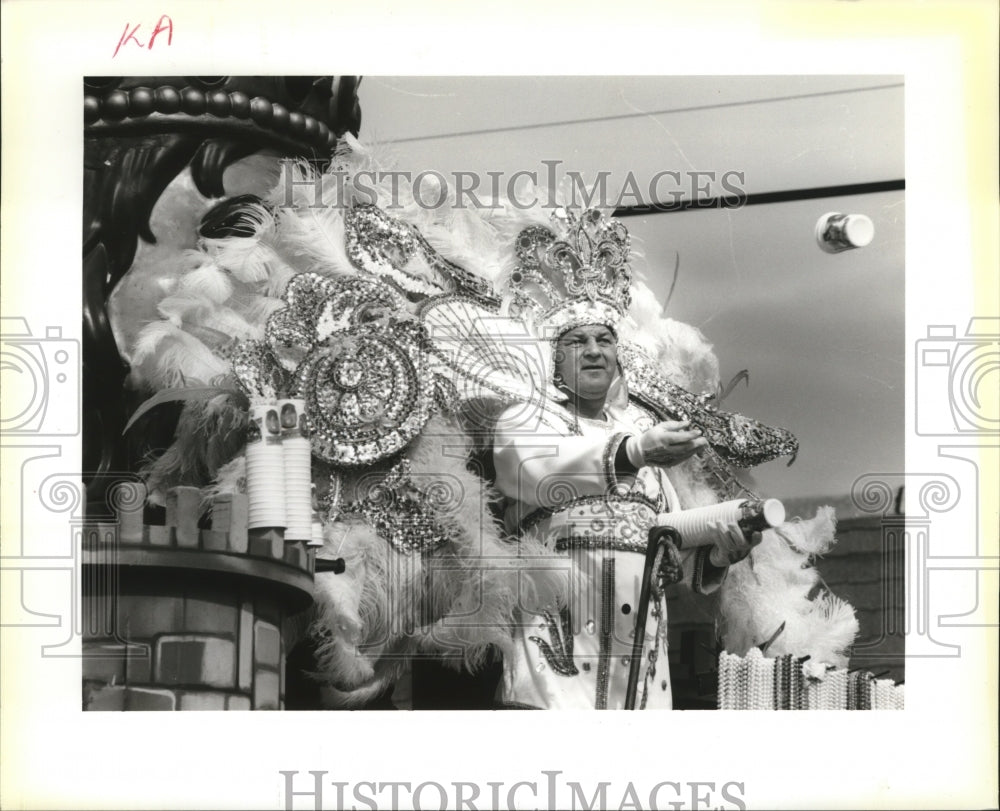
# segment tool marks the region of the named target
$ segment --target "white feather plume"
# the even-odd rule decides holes
[[[793,654],[842,667],[847,664],[848,651],[860,629],[853,608],[830,594],[811,600],[811,594],[820,577],[810,561],[810,555],[827,551],[835,543],[833,510],[824,506],[812,520],[787,522],[776,529],[765,532],[761,543],[747,560],[731,567],[722,589],[720,605],[722,641],[728,652],[743,655],[752,647],[766,643],[784,625],[766,652],[770,656]]]
[[[154,389],[172,388],[197,383],[208,384],[228,372],[229,364],[209,350],[200,340],[167,321],[152,322],[141,330],[136,342],[133,358],[133,375],[136,382]]]

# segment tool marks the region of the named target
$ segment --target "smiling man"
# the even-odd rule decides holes
[[[596,324],[581,326],[567,331],[557,340],[555,376],[555,383],[569,393],[577,413],[590,418],[600,418],[608,392],[617,369],[617,340],[615,335],[607,326]]]
[[[617,325],[630,302],[626,232],[587,211],[580,220],[570,218],[564,240],[536,227],[525,231],[519,239],[521,264],[512,275],[516,296],[533,282],[533,299],[519,299],[535,309],[534,325],[540,334],[552,336],[552,395],[547,409],[516,405],[498,419],[493,450],[497,488],[504,496],[504,528],[519,539],[525,554],[547,556],[547,566],[539,565],[539,577],[525,580],[512,654],[505,659],[500,699],[505,706],[528,708],[624,708],[649,532],[661,514],[679,509],[678,498],[666,470],[706,448],[707,440],[686,422],[662,422],[629,397],[618,363]],[[716,545],[668,555],[658,574],[660,582],[684,582],[700,594],[712,591],[721,583],[727,565],[748,553],[761,535],[746,538],[736,526],[719,528]],[[641,708],[671,708],[666,606],[662,592],[658,592],[647,612],[637,705]],[[586,262],[582,245],[601,245]],[[564,563],[554,584],[551,563]],[[554,412],[563,419],[546,419]]]

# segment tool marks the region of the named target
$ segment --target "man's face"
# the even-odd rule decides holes
[[[555,369],[557,376],[562,378],[564,385],[581,398],[590,400],[605,399],[617,369],[617,341],[613,332],[603,325],[586,325],[569,330],[558,339],[555,356]]]

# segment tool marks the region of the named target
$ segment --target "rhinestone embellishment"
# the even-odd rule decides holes
[[[399,452],[419,433],[434,409],[434,382],[421,351],[422,330],[415,322],[394,322],[387,327],[365,325],[336,335],[310,353],[296,370],[297,389],[304,401],[315,454],[335,465],[345,467],[364,466]]]
[[[423,481],[413,474],[409,460],[404,457],[384,475],[368,478],[357,492],[358,499],[343,504],[339,489],[332,486],[324,504],[324,511],[328,519],[348,515],[359,515],[399,552],[403,554],[427,553],[435,550],[462,534],[455,515],[462,496],[460,490],[442,481]]]
[[[451,292],[464,292],[483,302],[498,303],[491,285],[484,279],[449,261],[436,252],[415,227],[390,215],[375,205],[363,204],[351,208],[345,215],[345,247],[351,263],[361,271],[389,280],[414,301]],[[418,254],[429,271],[407,268],[411,261]]]
[[[407,301],[389,285],[373,278],[333,278],[314,273],[302,273],[290,280],[284,295],[286,306],[270,315],[265,330],[266,343],[246,342],[236,350],[233,366],[242,385],[251,393],[274,397],[282,389],[305,400],[305,427],[310,435],[314,454],[335,466],[346,468],[366,466],[396,454],[417,436],[436,407],[434,375],[424,349],[427,334],[418,321],[406,315]]]
[[[628,382],[629,390],[641,404],[670,419],[689,420],[696,426],[701,428],[712,449],[726,461],[740,468],[750,468],[779,457],[788,455],[794,458],[798,451],[798,440],[785,429],[767,426],[743,415],[720,411],[711,402],[712,396],[699,396],[669,382],[656,362],[637,347],[621,342],[618,348],[618,356]]]

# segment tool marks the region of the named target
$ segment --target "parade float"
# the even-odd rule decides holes
[[[628,232],[611,214],[556,206],[426,207],[386,176],[387,158],[361,140],[357,82],[351,77],[90,79],[85,85],[84,398],[88,522],[83,533],[86,613],[96,619],[84,642],[85,709],[341,709],[391,705],[400,684],[454,673],[467,680],[485,679],[510,647],[510,630],[526,581],[543,590],[558,567],[550,551],[503,532],[490,461],[491,420],[519,403],[537,409],[542,429],[563,419],[551,388],[551,354],[524,317],[526,245],[585,268],[626,267],[627,314],[618,332],[623,399],[657,419],[686,419],[705,432],[709,450],[670,471],[685,521],[665,519],[678,543],[694,542],[703,516],[733,512],[759,520],[766,500],[741,482],[740,471],[798,451],[793,435],[721,407],[718,361],[701,332],[664,314],[642,278],[657,271],[629,254]],[[885,709],[902,707],[902,687],[848,666],[859,625],[853,607],[826,589],[813,563],[837,542],[834,510],[825,507],[803,517],[770,512],[759,547],[732,567],[709,608],[688,606],[683,593],[671,594],[670,622],[711,628],[710,645],[671,647],[671,668],[691,670],[701,705],[729,709]],[[655,533],[641,533],[638,549],[653,543]]]

